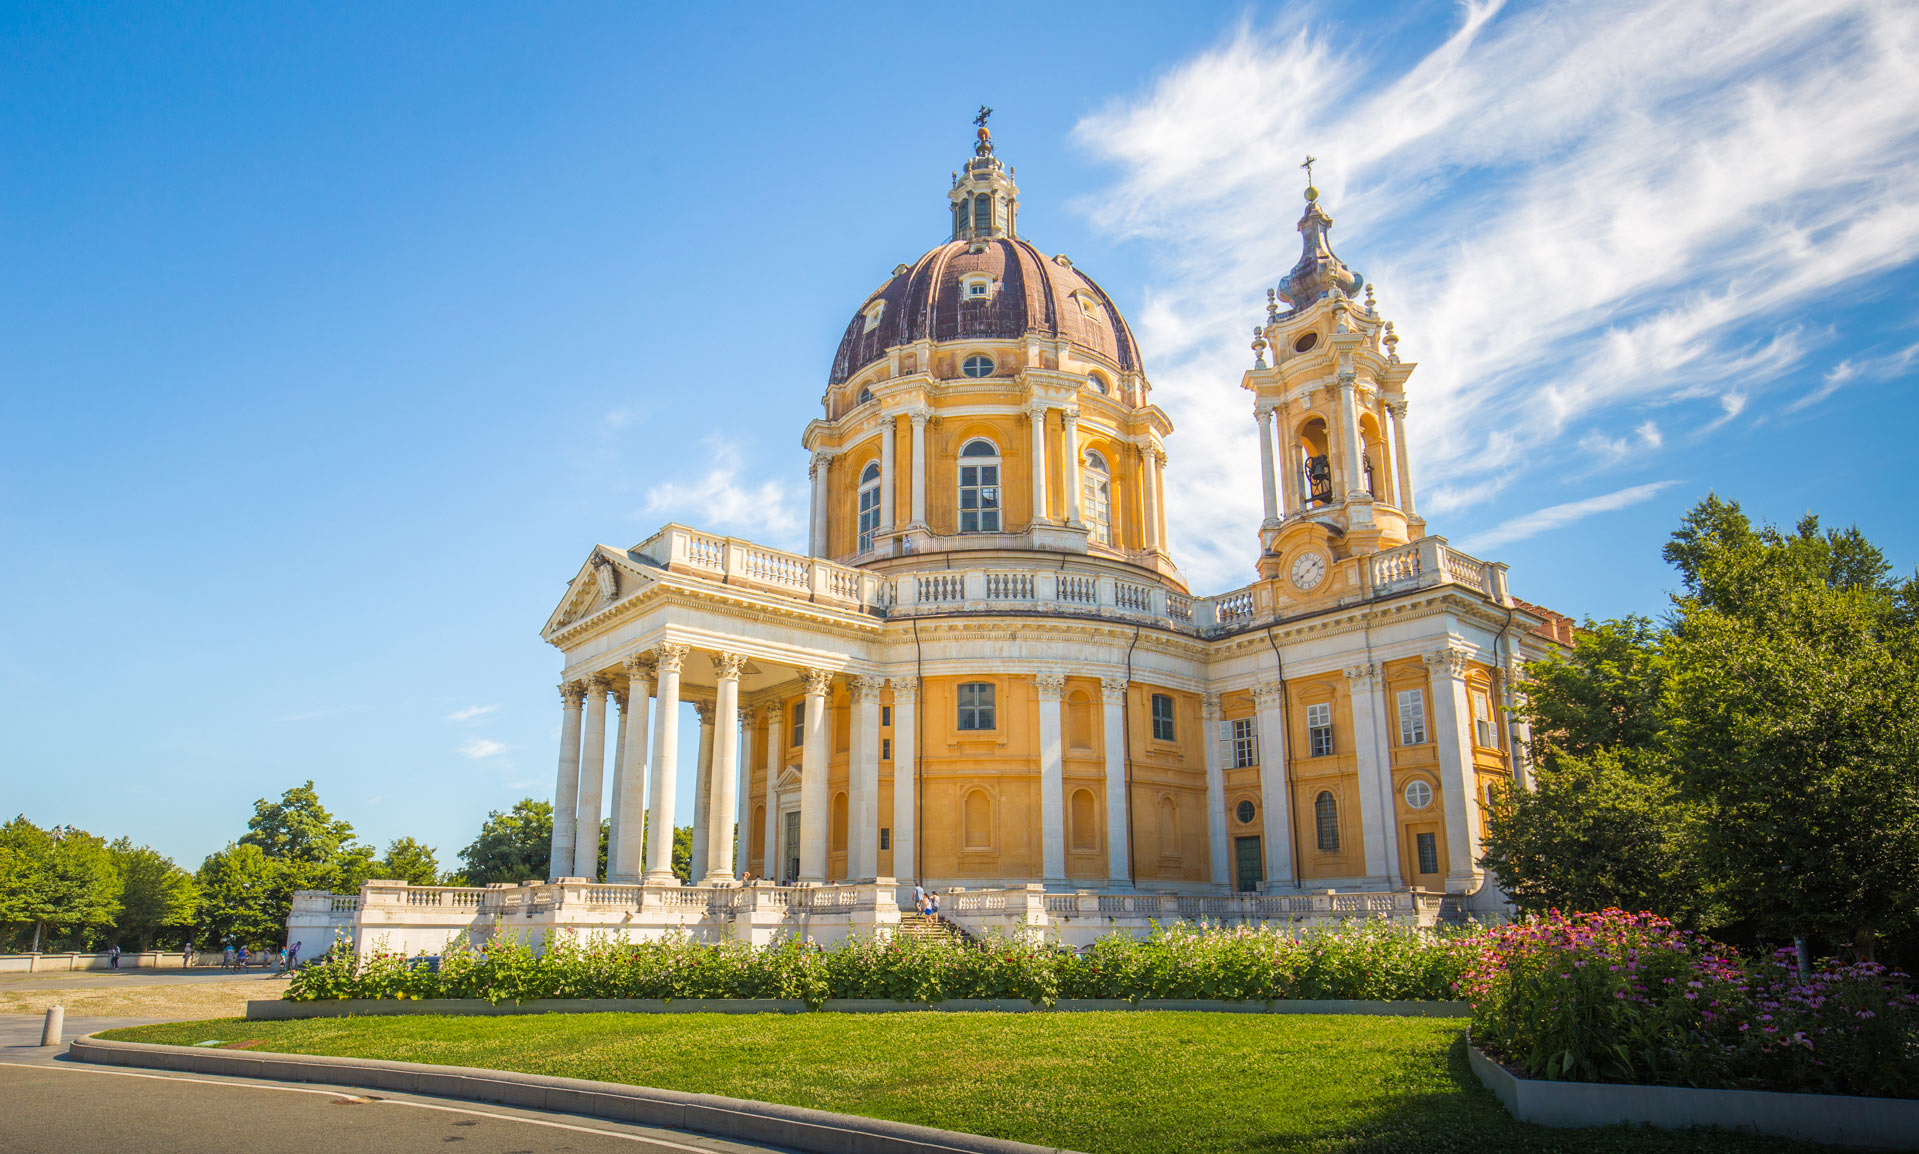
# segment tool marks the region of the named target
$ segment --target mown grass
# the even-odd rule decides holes
[[[383,1017],[264,1022],[225,1019],[118,1030],[107,1037],[185,1046],[214,1039],[259,1050],[379,1058],[524,1071],[772,1101],[1101,1153],[1143,1151],[1521,1152],[1810,1151],[1821,1147],[1714,1132],[1667,1133],[1619,1128],[1590,1131],[1551,1130],[1516,1123],[1471,1074],[1458,1020],[1386,1017],[1155,1012],[688,1015],[607,1014],[506,1017]]]

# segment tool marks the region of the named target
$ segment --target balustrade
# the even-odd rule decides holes
[[[1116,583],[1115,601],[1119,608],[1135,612],[1147,612],[1151,611],[1152,591],[1151,587],[1130,582],[1121,581]]]
[[[919,603],[937,603],[963,600],[963,575],[954,571],[917,575],[917,599]]]
[[[1061,573],[1058,577],[1058,600],[1062,602],[1091,605],[1097,603],[1097,582],[1095,578],[1084,575]]]
[[[1030,601],[1034,599],[1034,575],[1029,572],[989,572],[985,574],[985,586],[986,598],[990,600],[1013,600]]]

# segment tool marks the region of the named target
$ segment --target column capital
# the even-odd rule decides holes
[[[742,654],[727,652],[716,652],[709,655],[716,677],[721,680],[738,680],[747,658]]]
[[[613,689],[613,684],[610,678],[602,674],[596,673],[589,676],[586,680],[587,692],[597,697],[604,695]]]
[[[1065,683],[1065,676],[1058,673],[1039,673],[1034,678],[1040,700],[1044,702],[1057,702],[1061,699]]]
[[[1022,409],[1030,420],[1043,422],[1047,412],[1054,406],[1048,402],[1041,400],[1028,401]]]
[[[1422,654],[1422,658],[1433,674],[1438,675],[1442,672],[1453,678],[1462,678],[1465,674],[1470,655],[1464,648],[1457,646],[1448,646],[1447,648]]]
[[[886,684],[885,678],[871,675],[861,675],[849,677],[849,690],[854,704],[877,704],[880,696]]]
[[[1061,410],[1062,421],[1069,426],[1075,426],[1080,418],[1081,414],[1077,408],[1067,408]]]
[[[1283,697],[1283,683],[1276,681],[1270,681],[1254,685],[1251,689],[1257,708],[1263,711],[1279,707]]]
[[[1103,703],[1110,705],[1120,705],[1124,700],[1127,682],[1124,678],[1102,677],[1100,681]]]
[[[697,700],[693,703],[699,722],[703,727],[714,723],[717,707],[715,702],[708,700]]]
[[[1257,421],[1263,425],[1270,425],[1276,410],[1279,406],[1278,401],[1268,398],[1262,398],[1256,401],[1254,412]]]
[[[624,659],[623,664],[627,674],[629,693],[636,692],[643,696],[650,695],[652,684],[656,677],[655,660],[652,654],[635,654]]]
[[[823,695],[830,693],[831,684],[835,674],[830,670],[809,667],[801,669],[801,675],[805,683],[807,693]]]
[[[683,661],[690,650],[688,645],[676,643],[660,643],[653,652],[658,673],[678,675],[682,670]]]
[[[1354,689],[1361,689],[1369,685],[1376,676],[1376,666],[1371,663],[1363,663],[1347,667],[1342,671]]]
[[[907,409],[904,414],[916,429],[922,428],[932,420],[933,414],[930,408],[922,405]]]
[[[837,450],[825,449],[820,449],[813,452],[809,468],[809,477],[815,476],[820,472],[829,468],[832,461],[838,454]]]
[[[577,707],[584,698],[587,686],[583,681],[576,680],[563,682],[558,685],[557,689],[563,700],[569,707]]]
[[[619,712],[623,715],[628,709],[630,689],[626,687],[614,687],[612,691],[612,698]]]
[[[1386,399],[1382,402],[1389,413],[1393,418],[1403,420],[1408,410],[1408,400],[1402,399]]]
[[[896,703],[904,705],[916,703],[919,691],[919,679],[915,677],[897,677],[890,680]]]
[[[1202,694],[1202,719],[1207,722],[1216,722],[1221,719],[1222,711],[1221,694],[1209,692]]]

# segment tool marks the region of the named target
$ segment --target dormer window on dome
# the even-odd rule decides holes
[[[1100,301],[1090,293],[1083,290],[1073,292],[1073,298],[1079,309],[1082,317],[1093,323],[1104,324],[1104,311]]]
[[[995,364],[991,357],[978,354],[967,356],[962,363],[962,371],[968,378],[984,378],[992,376],[995,370]]]
[[[969,302],[990,300],[997,294],[999,283],[992,274],[983,272],[961,274],[962,299]]]
[[[883,299],[874,301],[863,310],[864,326],[864,331],[870,332],[878,326],[885,310],[886,303]]]

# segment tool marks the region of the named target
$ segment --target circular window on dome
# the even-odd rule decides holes
[[[1250,800],[1241,800],[1236,809],[1236,817],[1241,824],[1249,824],[1255,819],[1255,806]]]
[[[1315,347],[1318,341],[1318,333],[1308,332],[1299,337],[1293,344],[1293,352],[1298,353],[1306,353]]]
[[[1417,810],[1426,808],[1432,801],[1432,790],[1429,784],[1422,780],[1413,780],[1406,785],[1403,795],[1409,808]]]
[[[995,368],[995,363],[990,357],[976,354],[965,358],[962,364],[962,371],[967,377],[976,378],[984,378],[993,375]]]
[[[873,395],[870,389],[862,388],[858,394],[857,403],[862,405],[873,400]]]
[[[1096,372],[1089,374],[1088,380],[1093,389],[1104,396],[1110,394],[1110,387],[1105,377]]]

